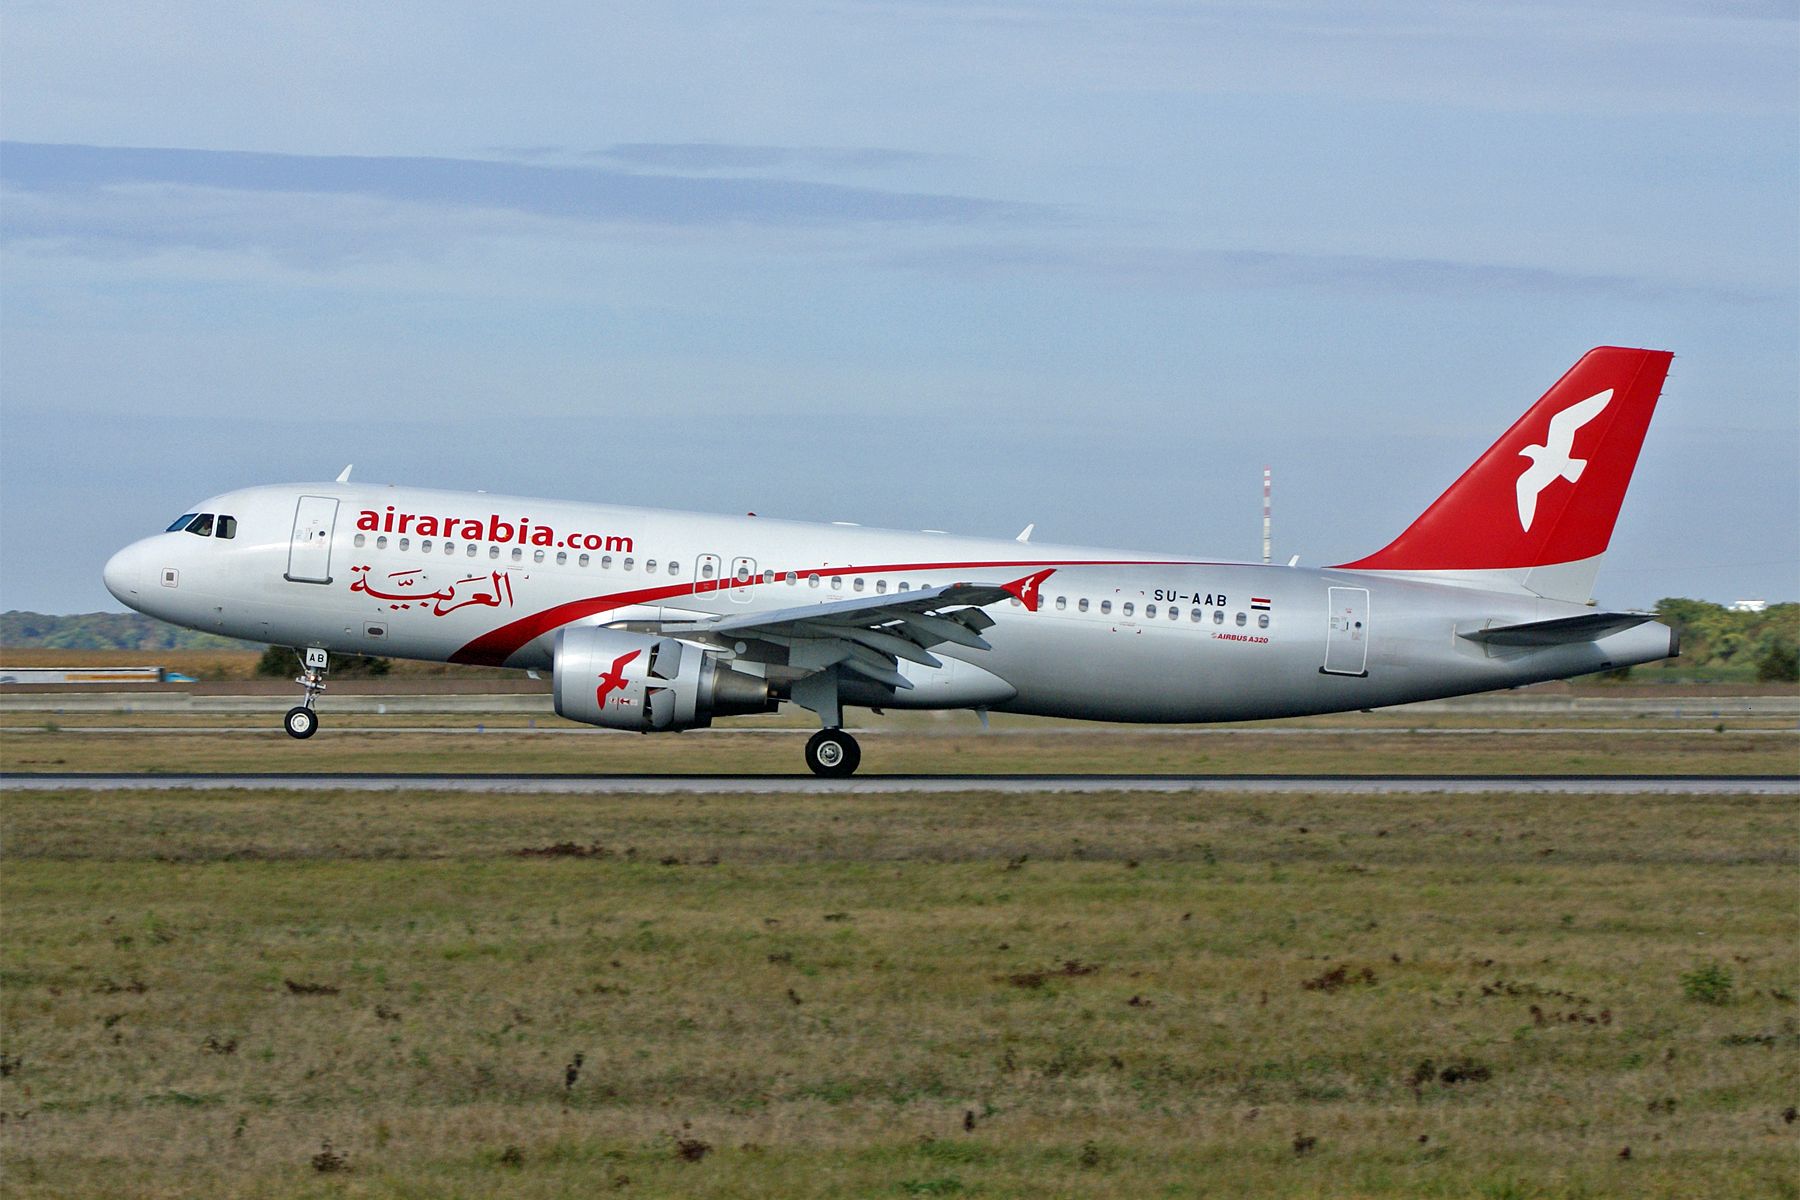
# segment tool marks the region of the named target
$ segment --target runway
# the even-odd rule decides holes
[[[751,794],[871,795],[933,793],[1226,793],[1593,795],[1759,795],[1800,796],[1800,776],[1598,775],[1048,775],[869,775],[840,780],[804,775],[618,775],[514,774],[509,775],[332,773],[201,774],[0,773],[0,790],[40,791],[209,790],[329,791],[603,795],[656,794],[730,795]]]

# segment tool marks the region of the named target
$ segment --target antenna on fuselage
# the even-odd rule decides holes
[[[1263,472],[1262,495],[1262,562],[1266,565],[1272,562],[1271,515],[1271,491],[1272,469],[1266,466]]]

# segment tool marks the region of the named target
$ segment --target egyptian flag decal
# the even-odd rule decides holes
[[[1271,607],[1271,602],[1269,598],[1259,597],[1252,596],[1250,603],[1250,608],[1254,611],[1270,611]]]

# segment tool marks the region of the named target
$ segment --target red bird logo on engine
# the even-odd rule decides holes
[[[641,650],[634,650],[616,658],[607,672],[599,676],[600,684],[596,691],[596,705],[603,709],[609,694],[615,691],[624,691],[628,683],[623,674],[624,668],[641,654]]]

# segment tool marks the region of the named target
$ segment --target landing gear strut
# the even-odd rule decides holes
[[[791,700],[819,715],[823,728],[809,739],[805,748],[805,758],[808,768],[817,775],[828,777],[846,777],[852,775],[860,764],[860,749],[856,740],[842,729],[842,706],[839,697],[839,668],[834,665],[795,682],[791,690]]]
[[[314,708],[317,695],[326,690],[325,676],[329,667],[328,651],[313,646],[303,652],[303,673],[294,680],[303,687],[304,695],[302,703],[288,711],[284,718],[283,727],[290,736],[297,739],[309,738],[317,731],[319,720]]]
[[[816,774],[828,777],[848,777],[855,772],[860,763],[860,748],[855,739],[841,728],[827,728],[815,733],[808,741],[805,750],[806,765]]]

